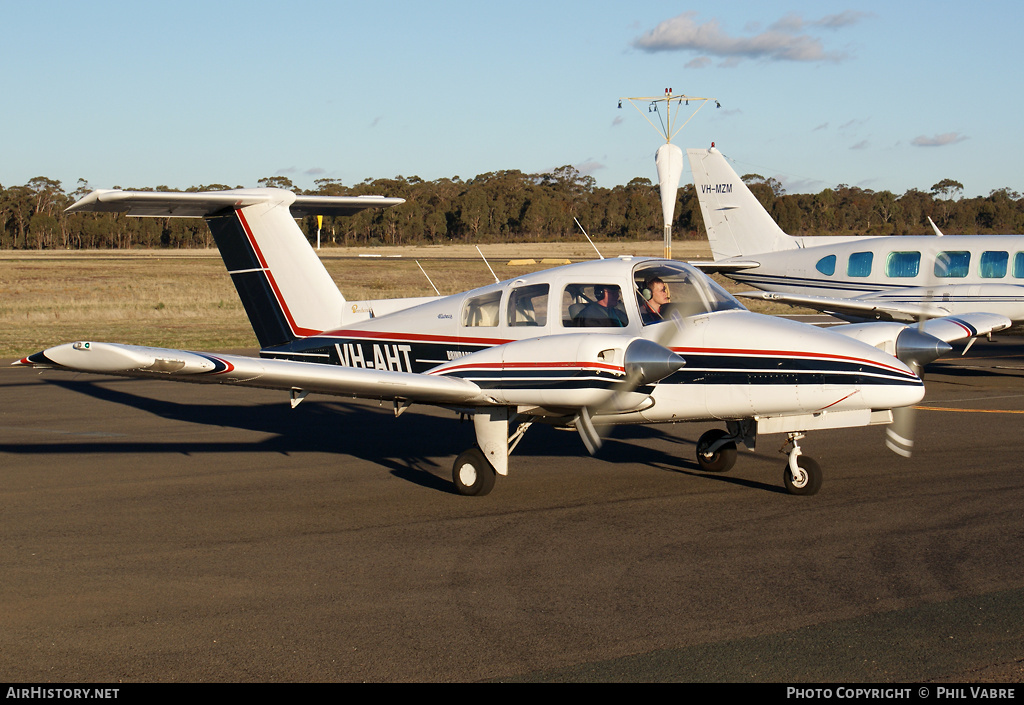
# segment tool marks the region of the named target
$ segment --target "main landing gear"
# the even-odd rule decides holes
[[[494,488],[497,475],[508,475],[508,457],[533,422],[532,417],[517,416],[509,407],[499,407],[475,412],[473,420],[478,445],[460,454],[454,463],[452,472],[453,482],[458,493],[467,496],[485,496]],[[510,418],[519,422],[515,432],[509,437],[508,432]]]
[[[487,494],[493,489],[496,479],[496,472],[494,468],[486,459],[481,451],[477,448],[471,448],[462,453],[456,460],[453,467],[453,481],[459,494],[467,496],[482,496]]]
[[[734,466],[737,458],[737,441],[744,442],[752,449],[753,437],[749,435],[749,430],[730,425],[730,430],[714,429],[705,432],[698,440],[696,446],[696,459],[701,471],[720,473],[726,472]],[[798,432],[790,432],[780,451],[788,456],[788,461],[784,468],[783,481],[787,491],[795,495],[815,495],[820,489],[823,477],[821,468],[815,460],[803,454],[797,441],[805,435]]]
[[[713,429],[706,432],[701,436],[696,445],[696,456],[699,467],[704,471],[717,473],[726,472],[734,466],[737,458],[737,447],[735,442],[727,431],[720,429]]]

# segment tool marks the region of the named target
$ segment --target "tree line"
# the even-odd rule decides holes
[[[395,208],[365,211],[351,217],[325,217],[320,240],[325,244],[353,246],[504,242],[545,242],[580,237],[576,219],[593,238],[648,240],[663,236],[659,188],[647,178],[635,178],[627,184],[604,189],[572,166],[563,166],[550,173],[528,174],[515,170],[488,172],[464,181],[458,177],[426,181],[416,176],[366,180],[351,187],[333,179],[317,179],[315,189],[301,191],[286,177],[276,176],[259,180],[261,186],[283,188],[310,195],[380,195],[405,198],[407,203]],[[777,180],[749,173],[742,178],[786,232],[796,235],[907,235],[931,233],[928,216],[947,234],[1024,233],[1024,197],[1008,188],[995,189],[986,197],[962,198],[963,184],[946,178],[924,191],[912,189],[901,195],[842,184],[815,194],[788,194]],[[130,218],[118,213],[65,213],[63,209],[92,190],[83,178],[69,194],[58,180],[40,176],[21,186],[0,188],[0,249],[192,248],[214,246],[208,230],[202,220],[173,218]],[[676,239],[701,239],[706,237],[694,186],[690,183],[680,187],[672,232]],[[316,240],[316,217],[307,217],[300,223],[310,240]],[[229,186],[209,183],[186,191],[223,190]],[[173,190],[162,186],[130,190]]]

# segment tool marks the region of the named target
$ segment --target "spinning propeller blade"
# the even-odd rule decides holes
[[[658,342],[642,338],[635,339],[624,350],[624,363],[625,377],[609,393],[606,398],[592,408],[582,407],[575,418],[575,425],[588,451],[592,456],[602,446],[603,440],[593,422],[593,416],[606,412],[623,410],[628,396],[641,386],[652,384],[669,376],[684,366],[686,362],[683,358],[660,343],[673,335],[680,321],[676,320],[674,326],[663,326],[664,330],[659,332]]]
[[[896,357],[921,378],[924,366],[952,350],[949,344],[923,331],[923,317],[919,320],[917,328],[906,327],[896,338]],[[886,430],[886,446],[894,452],[904,457],[911,457],[914,442],[913,440],[916,422],[916,409],[912,406],[892,409],[893,421]]]

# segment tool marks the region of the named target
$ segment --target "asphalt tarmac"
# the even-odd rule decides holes
[[[0,680],[10,682],[599,681],[770,682],[1003,682],[1024,680],[1024,340],[1010,337],[977,344],[967,356],[930,365],[914,458],[901,459],[884,448],[884,427],[812,432],[801,445],[825,470],[821,493],[799,498],[783,492],[781,436],[767,436],[726,475],[703,474],[694,462],[694,442],[711,424],[617,428],[596,458],[588,457],[577,434],[534,425],[511,458],[511,471],[486,498],[455,495],[449,478],[454,457],[473,443],[472,428],[450,412],[415,406],[397,419],[390,406],[311,396],[293,411],[281,392],[161,383],[14,368],[0,368],[0,542]]]

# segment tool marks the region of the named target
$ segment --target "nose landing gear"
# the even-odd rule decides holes
[[[804,434],[795,432],[789,434],[780,451],[787,454],[786,446],[791,444],[792,448],[788,452],[789,460],[784,468],[783,477],[784,484],[789,494],[800,495],[814,495],[819,491],[822,483],[822,472],[818,463],[811,458],[802,454],[798,441]]]

